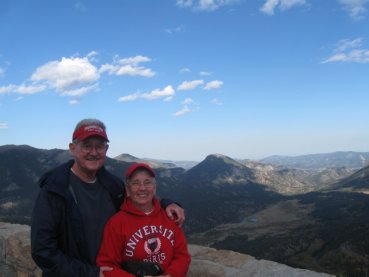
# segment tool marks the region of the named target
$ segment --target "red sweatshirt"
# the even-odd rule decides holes
[[[182,229],[178,226],[167,216],[165,211],[161,208],[158,200],[154,197],[154,210],[148,215],[134,207],[130,199],[126,198],[121,207],[121,210],[111,218],[105,226],[103,239],[97,259],[97,266],[108,266],[113,267],[113,270],[104,272],[105,277],[129,277],[135,277],[120,268],[121,262],[129,260],[141,260],[155,262],[159,263],[163,269],[165,274],[169,274],[173,277],[182,277],[186,276],[191,260],[188,250],[186,240]]]

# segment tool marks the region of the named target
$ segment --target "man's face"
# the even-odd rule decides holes
[[[69,144],[70,150],[75,160],[76,166],[78,166],[81,171],[95,173],[104,165],[108,146],[107,142],[102,138],[98,136],[93,136],[81,141]]]

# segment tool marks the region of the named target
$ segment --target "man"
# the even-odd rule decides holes
[[[104,226],[107,221],[119,208],[124,198],[124,184],[119,178],[113,175],[105,169],[104,165],[109,142],[104,123],[95,119],[84,119],[78,123],[74,131],[72,141],[69,145],[69,149],[74,159],[46,173],[40,180],[41,189],[35,203],[32,219],[31,234],[31,249],[33,259],[43,272],[43,276],[87,276],[103,277],[103,272],[112,269],[108,267],[97,267],[95,263],[103,233]],[[178,225],[184,221],[184,210],[172,202],[167,200],[161,202],[162,206],[166,206],[166,212],[171,217],[176,216]]]

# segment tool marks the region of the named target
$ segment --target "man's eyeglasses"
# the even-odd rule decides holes
[[[101,154],[105,153],[108,147],[108,145],[107,143],[95,144],[95,145],[87,143],[80,143],[77,145],[79,145],[82,152],[86,154],[91,152],[94,148],[99,154]]]
[[[152,180],[145,180],[142,182],[141,182],[137,180],[133,180],[135,181],[130,181],[129,184],[133,189],[137,189],[142,185],[146,188],[151,188],[154,186],[155,182]]]

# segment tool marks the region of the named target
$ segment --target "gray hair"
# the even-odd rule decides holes
[[[106,131],[106,127],[104,123],[101,121],[97,119],[89,118],[85,119],[84,119],[78,122],[74,130],[75,131],[81,127],[81,126],[88,125],[96,125],[101,127],[105,131]]]
[[[106,128],[105,124],[101,121],[97,119],[91,118],[86,118],[88,119],[84,119],[78,122],[74,130],[74,132],[80,128],[81,126],[88,125],[96,125],[100,127],[106,132]],[[77,139],[72,142],[76,142],[79,140]]]

